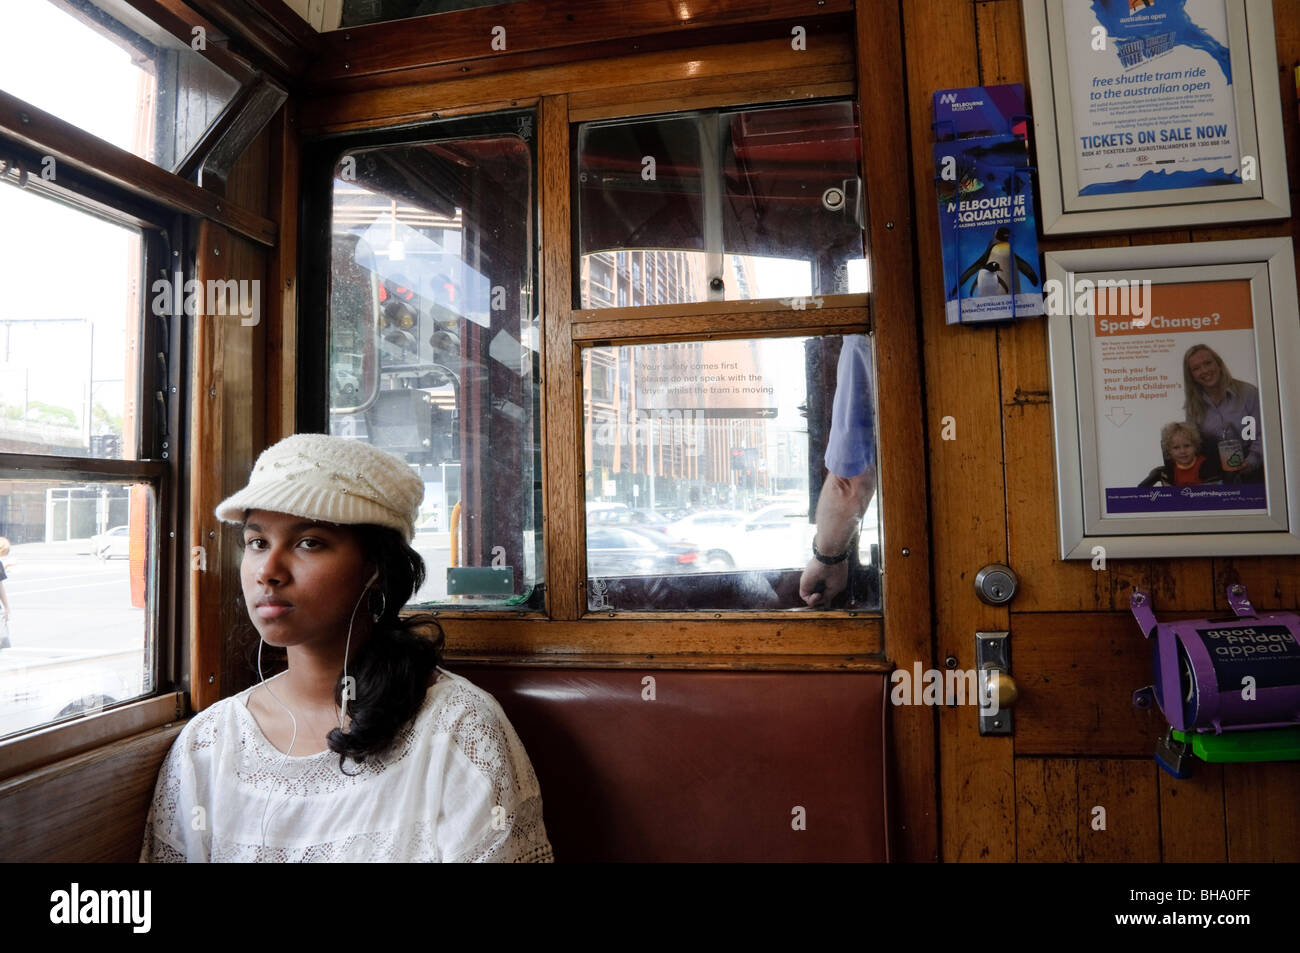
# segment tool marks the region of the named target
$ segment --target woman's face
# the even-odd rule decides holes
[[[1177,431],[1170,440],[1170,455],[1175,464],[1185,467],[1190,465],[1195,460],[1196,452],[1195,445],[1186,434]]]
[[[1210,352],[1206,350],[1201,350],[1193,353],[1189,360],[1189,369],[1194,380],[1203,387],[1209,389],[1217,387],[1220,380],[1221,374],[1218,363]]]
[[[348,528],[279,513],[257,510],[249,513],[243,530],[244,552],[241,567],[242,589],[255,627],[268,644],[283,647],[314,641],[330,642],[344,637],[372,570],[354,533]],[[356,614],[368,620],[364,607]]]

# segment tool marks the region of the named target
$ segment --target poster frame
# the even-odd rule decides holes
[[[1291,212],[1277,67],[1272,0],[1225,0],[1229,31],[1229,47],[1234,77],[1234,104],[1241,155],[1256,155],[1259,175],[1253,183],[1083,196],[1078,193],[1073,149],[1061,149],[1075,140],[1067,53],[1062,31],[1064,0],[1021,0],[1041,194],[1040,215],[1044,235],[1141,230],[1290,218]]]
[[[1061,560],[1096,559],[1099,546],[1106,557],[1162,558],[1167,557],[1273,555],[1300,553],[1300,366],[1300,323],[1293,241],[1288,237],[1231,241],[1055,251],[1045,254],[1045,279],[1068,286],[1071,280],[1123,277],[1177,282],[1250,279],[1263,430],[1265,483],[1268,488],[1268,513],[1263,516],[1186,515],[1104,519],[1100,517],[1100,481],[1092,385],[1094,374],[1090,333],[1091,315],[1048,314],[1048,346],[1052,394],[1059,551]]]

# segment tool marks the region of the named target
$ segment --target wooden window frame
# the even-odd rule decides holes
[[[542,209],[540,275],[543,326],[541,396],[547,597],[546,613],[436,607],[434,611],[448,638],[449,658],[509,658],[544,665],[637,657],[679,667],[886,668],[885,610],[662,612],[587,612],[584,563],[585,516],[580,490],[581,347],[597,343],[625,344],[731,337],[808,335],[865,332],[881,337],[868,315],[867,295],[828,295],[821,310],[796,311],[773,300],[715,302],[657,307],[649,329],[644,306],[600,309],[572,308],[572,249],[570,224],[571,128],[580,121],[677,111],[852,95],[857,85],[852,37],[831,35],[820,52],[792,53],[787,38],[617,58],[423,86],[369,89],[306,100],[301,112],[304,133],[317,135],[402,126],[414,119],[489,112],[539,103],[538,191]],[[917,404],[880,401],[881,444],[922,455]],[[894,482],[882,496],[883,520],[894,539]],[[925,550],[921,543],[889,549],[895,565]],[[890,371],[880,365],[877,386],[885,394]],[[644,84],[647,58],[653,62],[658,81]],[[507,100],[497,96],[507,85],[518,94]],[[881,574],[888,607],[890,573]],[[898,502],[915,510],[914,497]],[[924,520],[911,527],[924,535]]]
[[[394,46],[386,73],[322,84],[298,104],[298,130],[303,138],[418,122],[438,117],[540,104],[540,192],[543,202],[541,278],[545,354],[564,358],[545,365],[543,410],[575,400],[581,384],[554,372],[574,360],[570,335],[551,318],[554,302],[570,302],[572,274],[556,263],[556,235],[569,242],[569,171],[547,156],[567,155],[570,122],[577,116],[637,115],[637,107],[650,112],[677,95],[724,97],[707,105],[735,105],[747,86],[767,101],[789,97],[785,76],[820,87],[847,80],[856,91],[863,138],[863,173],[875,327],[876,387],[881,395],[878,438],[889,450],[878,459],[887,570],[882,579],[883,617],[855,624],[875,628],[877,653],[836,655],[820,637],[816,626],[843,626],[843,620],[810,619],[792,630],[788,618],[732,619],[614,620],[624,637],[611,639],[599,628],[605,620],[576,618],[577,592],[569,594],[570,620],[497,618],[484,614],[442,619],[451,659],[503,661],[518,665],[799,670],[850,668],[884,670],[918,660],[937,666],[933,617],[920,326],[912,177],[901,8],[858,2],[850,14],[809,22],[809,50],[791,54],[788,19],[746,27],[746,39],[707,36],[708,30],[628,38],[605,48],[625,55],[596,61],[588,47],[572,47],[568,56],[528,62],[526,57],[456,61],[456,50],[442,60],[419,46]],[[938,860],[937,714],[925,705],[890,707],[891,786],[896,792],[890,827],[903,833],[894,856],[903,861]],[[579,513],[548,513],[547,535],[580,539]],[[717,624],[747,633],[742,640],[700,638]],[[576,484],[577,471],[560,477]],[[547,495],[563,490],[550,481]],[[777,16],[764,11],[749,20]]]
[[[124,460],[23,453],[0,453],[5,473],[37,480],[117,479],[138,481],[154,487],[157,537],[151,557],[153,600],[154,688],[149,695],[65,721],[37,725],[0,742],[0,780],[175,721],[184,713],[184,695],[177,690],[187,646],[181,643],[179,620],[184,593],[177,542],[180,537],[179,468],[185,445],[182,374],[186,344],[179,317],[168,317],[165,334],[150,317],[150,274],[170,265],[169,250],[181,255],[182,220],[158,205],[139,201],[140,180],[131,189],[119,180],[127,153],[119,149],[106,170],[78,163],[50,183],[29,174],[26,187],[39,196],[141,231],[140,354],[164,354],[165,376],[158,373],[158,361],[142,359],[138,381],[138,455]],[[71,127],[61,133],[60,143],[74,152],[110,149],[88,133]],[[29,139],[14,140],[0,124],[0,154],[18,155],[28,168],[33,168]],[[160,413],[148,387],[166,393]]]
[[[164,394],[166,443],[159,448],[155,425],[159,412],[152,394],[142,393],[139,401],[141,442],[138,460],[113,460],[22,454],[4,454],[4,462],[16,471],[40,474],[44,478],[108,477],[135,478],[155,485],[158,529],[154,583],[158,588],[154,621],[157,650],[153,694],[63,722],[40,725],[0,742],[0,780],[179,721],[186,714],[185,673],[193,652],[193,631],[187,634],[189,559],[183,557],[185,483],[181,461],[188,461],[188,388],[184,381],[190,329],[180,316],[171,316],[164,336],[149,318],[150,278],[159,270],[174,271],[172,262],[188,259],[187,219],[217,223],[261,246],[275,246],[279,238],[274,222],[143,158],[107,142],[50,113],[0,90],[0,154],[21,162],[24,169],[40,170],[43,158],[54,157],[59,171],[56,182],[29,175],[27,186],[44,197],[144,231],[141,354],[166,353],[166,378],[157,375],[157,361],[142,359],[142,378]],[[125,0],[129,5],[187,44],[192,23],[211,26],[177,0]],[[241,105],[260,77],[247,62],[216,45],[209,54],[212,61],[242,84],[226,113]],[[209,148],[218,143],[211,129],[199,146]],[[189,158],[201,159],[198,146]]]

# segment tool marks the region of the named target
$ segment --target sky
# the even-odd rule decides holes
[[[73,409],[81,421],[90,377],[90,339],[93,326],[95,399],[114,414],[122,414],[126,299],[135,276],[128,273],[128,254],[137,234],[77,212],[9,184],[0,184],[0,322],[16,319],[79,319],[75,325],[61,321],[43,326],[0,325],[0,403],[21,404],[24,396]],[[43,0],[5,0],[0,41],[0,89],[71,122],[125,149],[133,141],[139,70],[123,50]],[[58,37],[58,56],[52,54],[48,37]],[[75,72],[60,68],[65,63],[77,63]]]

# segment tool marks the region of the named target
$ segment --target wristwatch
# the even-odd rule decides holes
[[[835,565],[845,560],[853,550],[855,542],[857,538],[857,532],[850,539],[844,552],[837,556],[829,556],[819,552],[816,547],[815,536],[812,544],[813,554],[817,560],[826,565]]]

